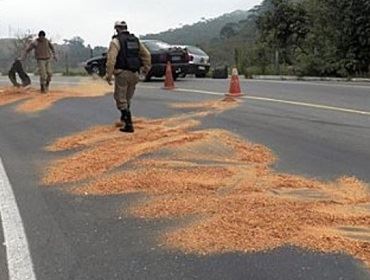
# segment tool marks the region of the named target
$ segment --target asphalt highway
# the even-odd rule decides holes
[[[342,254],[323,254],[290,247],[252,254],[233,253],[205,256],[170,251],[156,243],[156,239],[165,229],[176,226],[179,221],[157,220],[141,220],[123,215],[120,211],[127,208],[139,199],[141,195],[131,195],[104,197],[83,197],[71,195],[58,188],[47,188],[40,186],[40,172],[50,160],[59,156],[45,152],[44,147],[56,139],[98,124],[110,124],[118,118],[111,95],[102,97],[65,99],[58,102],[48,110],[33,114],[21,114],[14,111],[15,104],[0,107],[0,156],[18,207],[30,256],[34,278],[30,275],[23,275],[24,278],[9,277],[9,261],[4,241],[4,216],[0,220],[0,245],[0,280],[28,279],[47,280],[74,279],[78,280],[149,279],[272,279],[280,280],[313,279],[370,279],[370,272],[361,263],[350,256]],[[239,107],[216,116],[205,117],[202,122],[203,128],[224,128],[254,142],[266,145],[279,157],[274,169],[280,171],[328,180],[346,175],[355,176],[366,182],[370,182],[370,84],[363,83],[263,81],[242,81],[242,87],[245,94]],[[171,102],[214,100],[220,99],[227,90],[228,84],[226,80],[184,79],[177,82],[177,91],[165,91],[161,89],[162,81],[156,81],[140,84],[134,99],[133,110],[135,116],[154,118],[173,116],[179,113],[179,109],[168,107]],[[59,77],[55,79],[55,83],[74,85],[84,81]],[[0,78],[0,87],[8,82]]]

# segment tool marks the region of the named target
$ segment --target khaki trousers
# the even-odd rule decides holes
[[[45,86],[46,84],[50,83],[52,75],[52,73],[51,64],[49,59],[45,60],[37,60],[38,69],[40,77],[40,84]]]
[[[133,96],[135,91],[136,85],[139,81],[139,74],[137,73],[131,72],[133,71],[121,70],[123,71],[116,72],[115,75],[115,83],[114,96],[116,103],[117,109],[120,110],[124,110],[129,108],[130,106],[131,100]]]

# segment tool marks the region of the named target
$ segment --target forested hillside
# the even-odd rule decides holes
[[[225,14],[219,17],[212,19],[205,19],[201,21],[191,25],[186,25],[180,28],[173,29],[163,32],[156,34],[148,34],[141,37],[144,39],[158,39],[174,44],[197,44],[206,43],[211,41],[215,38],[219,37],[222,30],[227,24],[232,23],[236,23],[247,18],[250,12],[246,11],[243,11],[239,10],[231,13]]]
[[[205,34],[197,27],[205,25],[201,23],[145,37],[159,39],[175,43],[182,43],[198,45],[210,53],[213,66],[236,64],[240,72],[247,74],[283,74],[329,76],[368,76],[370,60],[370,0],[265,0],[248,12],[243,12],[246,18],[234,17],[235,13],[229,14],[227,22],[223,27],[217,26],[218,34],[211,28],[217,19],[208,22],[208,29],[214,31]]]
[[[141,37],[147,39],[159,39],[174,44],[188,44],[200,46],[210,55],[212,66],[236,65],[241,73],[248,75],[257,74],[286,74],[312,76],[339,76],[343,77],[356,76],[369,76],[370,52],[370,0],[264,0],[261,4],[248,11],[237,11],[212,19],[205,19],[192,25],[186,25],[181,28],[173,29],[157,34],[149,34]],[[100,47],[92,49],[84,44],[83,38],[76,37],[69,40],[64,40],[64,44],[56,46],[59,60],[55,67],[59,71],[68,71],[79,66],[79,64],[93,55],[98,55],[106,50]],[[24,42],[18,40],[0,39],[0,71],[6,71]],[[34,66],[26,64],[29,70]]]

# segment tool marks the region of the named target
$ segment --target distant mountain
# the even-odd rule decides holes
[[[140,37],[143,39],[153,39],[162,40],[171,44],[186,44],[199,45],[220,37],[220,32],[227,24],[238,23],[241,21],[246,20],[251,13],[248,11],[238,10],[231,13],[228,13],[216,18],[204,20],[191,25],[185,25],[180,28],[172,29],[156,34],[148,34]]]

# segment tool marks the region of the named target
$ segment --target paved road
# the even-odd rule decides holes
[[[158,246],[154,240],[167,227],[176,225],[176,221],[144,221],[127,217],[120,220],[119,208],[128,207],[138,199],[137,195],[107,197],[75,197],[55,188],[47,189],[39,187],[39,176],[41,168],[55,156],[44,152],[42,148],[56,138],[82,130],[92,125],[110,123],[118,116],[112,105],[111,96],[86,99],[73,99],[61,101],[49,110],[37,114],[29,115],[15,113],[13,105],[0,107],[0,154],[17,201],[32,259],[35,275],[38,280],[81,279],[279,279],[370,279],[370,273],[351,257],[337,254],[328,255],[309,252],[295,248],[286,248],[254,254],[227,254],[212,256],[199,256],[170,252]],[[270,147],[280,157],[275,169],[327,179],[343,175],[354,175],[370,183],[370,85],[358,84],[242,81],[242,87],[248,95],[240,107],[215,117],[209,117],[204,120],[203,127],[213,127],[226,128],[242,136]],[[134,109],[135,115],[155,118],[173,115],[179,112],[166,106],[173,101],[191,101],[217,99],[227,88],[225,81],[214,81],[189,79],[177,83],[179,90],[175,92],[160,91],[161,82],[154,82],[141,85],[135,100]],[[5,249],[3,245],[0,249],[0,279],[8,280],[8,268]],[[67,81],[59,77],[59,82],[76,82],[77,79]],[[0,245],[5,237],[0,229]],[[300,102],[296,104],[280,103],[283,101]],[[340,110],[349,108],[352,112],[345,112]],[[318,108],[314,105],[323,105],[327,107]]]

